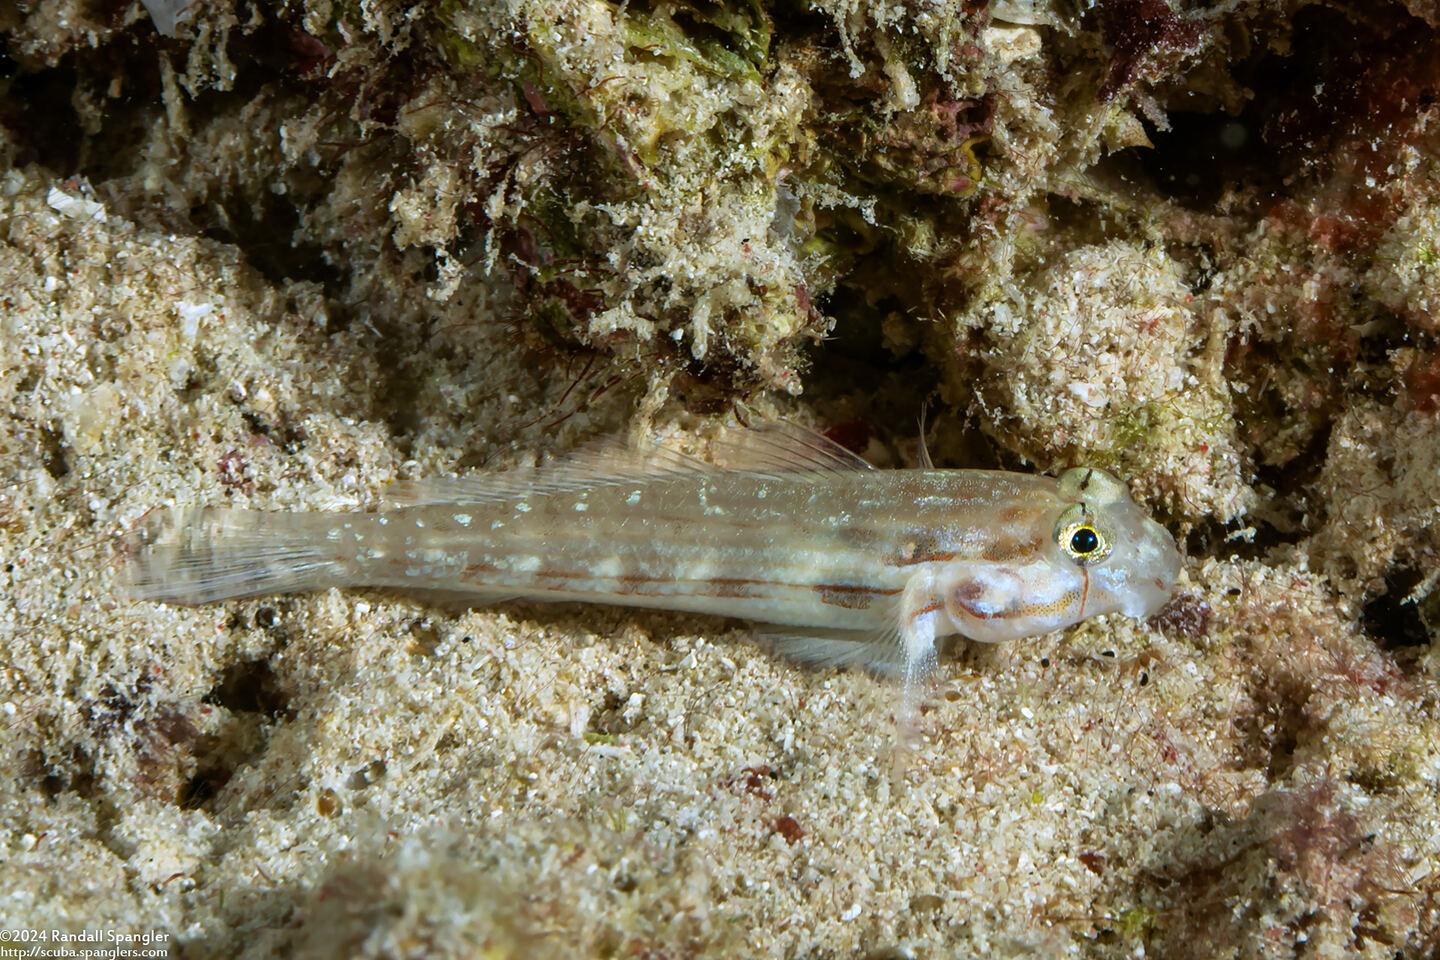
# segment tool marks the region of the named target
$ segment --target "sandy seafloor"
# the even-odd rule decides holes
[[[305,103],[186,62],[187,44],[258,29],[253,9],[203,8],[159,45],[164,106],[112,147],[144,154],[131,168],[102,158],[101,62],[77,69],[74,59],[130,44],[124,70],[153,57],[153,29],[137,5],[99,15],[39,2],[1,18],[8,52],[0,193],[0,929],[164,935],[171,957],[1430,957],[1440,944],[1440,691],[1433,652],[1440,442],[1430,114],[1413,115],[1359,240],[1334,241],[1358,195],[1318,160],[1277,205],[1238,225],[1096,179],[1065,193],[1039,171],[1048,157],[1072,175],[1133,142],[1163,103],[1092,124],[1090,154],[1026,153],[1021,93],[1047,89],[1012,63],[1064,40],[1100,58],[1139,43],[1125,30],[1025,21],[982,36],[974,74],[1014,97],[993,119],[989,178],[940,198],[960,211],[990,190],[1030,204],[945,260],[944,240],[897,219],[916,273],[867,306],[857,291],[885,271],[857,213],[844,268],[799,253],[844,196],[771,186],[752,247],[725,259],[749,209],[743,196],[708,228],[611,212],[644,255],[617,266],[602,309],[556,287],[580,329],[573,344],[516,330],[535,291],[477,252],[456,272],[456,202],[426,221],[421,187],[336,178],[349,193],[265,233],[204,212],[256,183],[296,185],[300,152],[252,150],[284,111],[303,118]],[[867,453],[891,467],[907,461],[916,410],[930,396],[940,460],[958,466],[982,436],[992,464],[1054,471],[1095,450],[1183,540],[1189,557],[1174,602],[1151,621],[1101,617],[1060,633],[990,648],[958,643],[943,660],[911,749],[895,752],[896,686],[858,672],[810,671],[771,657],[740,622],[607,608],[515,604],[471,610],[383,592],[338,590],[185,608],[125,599],[123,538],[154,507],[223,504],[289,511],[375,507],[394,481],[525,464],[641,423],[682,438],[742,401],[760,415],[866,425]],[[64,105],[71,82],[87,145],[80,155],[17,132],[43,94]],[[290,26],[352,15],[357,43],[390,44],[403,16],[296,4]],[[1195,79],[1207,39],[1176,29],[1142,68]],[[890,119],[924,108],[900,57],[883,52]],[[518,136],[515,109],[551,117],[558,94],[524,78],[511,90],[504,136]],[[865,61],[858,24],[900,22],[857,6],[836,46]],[[660,377],[643,345],[654,339],[690,351]],[[846,345],[847,327],[883,324],[874,349]],[[1304,9],[1299,3],[1245,21],[1258,34]],[[760,235],[791,215],[809,239]],[[911,284],[933,303],[924,317],[902,299]],[[229,149],[247,158],[219,171],[205,161]],[[766,95],[806,99],[771,74]],[[283,269],[292,243],[313,275]],[[1082,209],[1114,218],[1098,233]]]

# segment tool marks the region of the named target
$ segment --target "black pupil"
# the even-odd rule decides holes
[[[1094,530],[1087,528],[1079,528],[1072,534],[1071,547],[1074,552],[1081,555],[1088,554],[1096,550],[1099,544],[1098,537]]]

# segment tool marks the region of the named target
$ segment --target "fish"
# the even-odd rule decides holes
[[[819,433],[781,421],[733,429],[712,443],[709,461],[661,447],[607,443],[542,467],[396,485],[383,508],[366,512],[270,512],[230,508],[156,509],[142,519],[127,542],[127,593],[132,599],[185,605],[334,588],[384,588],[442,594],[477,606],[512,600],[595,603],[739,618],[756,623],[780,655],[816,666],[858,666],[916,687],[936,668],[937,641],[955,634],[978,642],[1000,642],[1045,634],[1102,614],[1150,617],[1172,597],[1182,560],[1172,535],[1135,502],[1125,484],[1103,469],[1077,466],[1056,477],[1010,471],[936,468],[880,469]]]

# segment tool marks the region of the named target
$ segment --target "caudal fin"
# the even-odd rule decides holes
[[[234,598],[322,589],[342,583],[344,566],[325,533],[334,526],[333,518],[323,515],[301,515],[220,508],[156,510],[145,517],[126,540],[126,562],[122,575],[126,593],[130,598],[193,605]]]

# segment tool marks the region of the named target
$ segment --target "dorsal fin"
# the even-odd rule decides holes
[[[653,444],[637,447],[622,440],[602,440],[582,447],[559,459],[540,466],[458,478],[441,478],[397,483],[385,492],[385,501],[396,506],[413,506],[437,503],[491,503],[584,490],[602,486],[685,476],[715,470],[711,465],[682,453]]]
[[[731,429],[712,443],[711,451],[717,462],[713,465],[654,443],[637,447],[620,440],[606,440],[584,446],[572,454],[542,466],[459,478],[447,478],[399,482],[386,491],[384,501],[398,507],[433,504],[492,503],[582,490],[607,485],[671,479],[721,469],[773,474],[820,474],[874,469],[868,462],[824,437],[803,427],[779,421],[756,426]]]
[[[767,473],[825,473],[875,469],[867,461],[831,440],[807,428],[783,421],[773,421],[749,427],[733,428],[725,432],[711,444],[712,456],[723,469]]]
[[[923,470],[933,470],[935,465],[928,449],[926,433],[926,424],[928,408],[928,404],[924,404],[921,408],[918,420],[918,435],[917,466]]]

